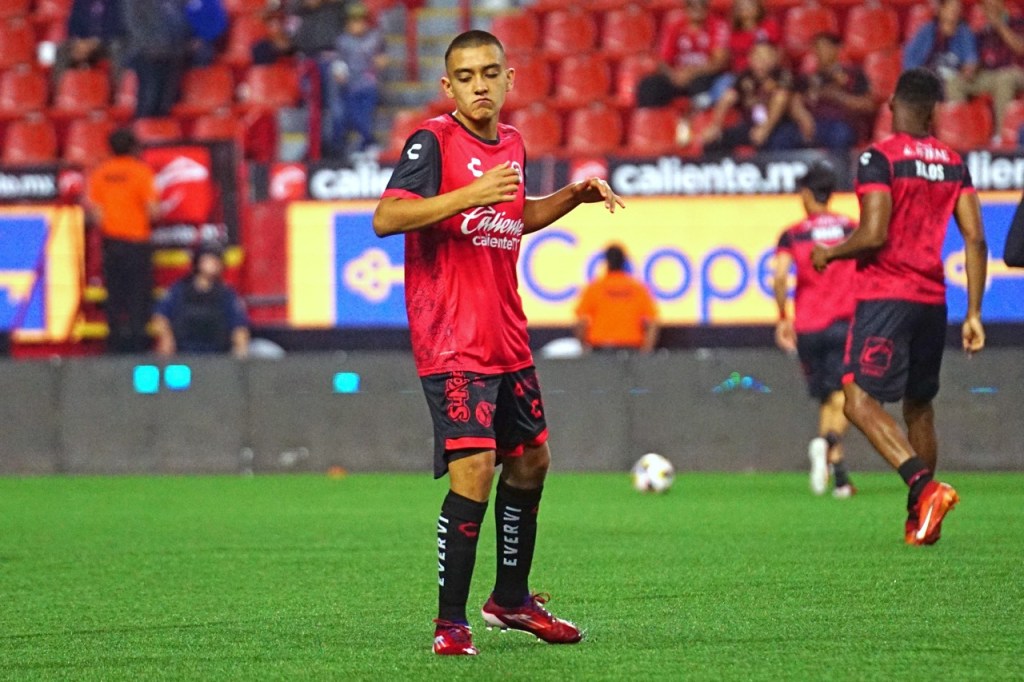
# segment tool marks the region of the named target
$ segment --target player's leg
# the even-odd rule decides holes
[[[908,438],[914,450],[934,473],[937,465],[938,444],[934,420],[935,416],[934,407],[932,401],[920,401],[908,398],[903,401],[903,415],[907,428]]]
[[[807,453],[810,467],[809,474],[809,487],[815,495],[822,495],[827,491],[829,480],[829,456],[830,444],[826,437],[828,433],[826,421],[826,405],[831,391],[828,385],[827,349],[823,332],[799,334],[797,338],[797,351],[805,378],[809,395],[819,401],[819,427],[816,436],[809,442]]]
[[[836,390],[831,392],[822,404],[819,413],[819,433],[828,445],[828,462],[832,470],[834,481],[833,496],[839,498],[846,498],[852,496],[856,491],[850,480],[844,457],[843,437],[848,429],[849,422],[844,414],[845,396],[842,390]]]

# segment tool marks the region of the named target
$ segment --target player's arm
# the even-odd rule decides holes
[[[526,198],[523,212],[524,234],[535,232],[555,222],[581,204],[603,202],[609,212],[614,213],[616,206],[625,208],[625,204],[612,190],[606,181],[596,177],[592,177],[585,180],[570,184],[550,195],[540,198]]]
[[[176,351],[176,345],[170,321],[165,315],[158,312],[152,315],[151,324],[155,337],[155,349],[158,354],[165,357],[169,357],[174,355]]]
[[[660,325],[656,318],[647,318],[644,323],[644,338],[640,349],[641,353],[648,354],[654,351],[660,331]]]
[[[984,347],[985,335],[981,320],[982,299],[987,277],[988,251],[981,215],[980,202],[975,191],[961,193],[954,208],[954,216],[965,245],[965,267],[967,279],[967,313],[962,328],[963,348],[970,353],[979,351]]]
[[[773,276],[773,290],[778,312],[778,320],[775,330],[775,342],[780,349],[787,352],[794,352],[796,348],[796,336],[793,324],[787,311],[789,294],[789,275],[793,261],[792,255],[788,251],[778,250],[775,256],[775,264]]]

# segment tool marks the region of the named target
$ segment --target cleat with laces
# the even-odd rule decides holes
[[[495,603],[492,595],[481,609],[482,616],[489,629],[497,627],[502,630],[509,629],[519,630],[535,635],[538,639],[551,644],[570,644],[579,642],[583,637],[582,631],[573,623],[553,616],[543,606],[551,597],[546,594],[531,594],[520,607],[510,608],[503,607]]]
[[[808,458],[810,462],[810,472],[809,481],[812,492],[816,495],[822,495],[827,491],[829,480],[829,469],[827,459],[829,446],[827,440],[821,436],[811,440],[808,449]]]
[[[932,480],[928,482],[922,490],[912,515],[916,517],[915,527],[911,533],[910,519],[905,527],[907,544],[916,545],[933,545],[940,539],[942,522],[945,516],[959,501],[959,496],[953,487],[947,484]]]
[[[436,626],[433,644],[433,652],[438,655],[478,655],[478,649],[473,645],[471,628],[467,625],[439,619],[435,619]]]

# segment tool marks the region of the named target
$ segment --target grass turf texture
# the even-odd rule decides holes
[[[1024,595],[1021,474],[948,474],[963,497],[935,547],[903,546],[904,489],[896,474],[856,475],[862,493],[847,502],[810,496],[803,474],[683,474],[667,496],[635,494],[625,475],[554,475],[545,494],[533,587],[553,593],[552,610],[587,627],[588,637],[580,646],[543,646],[527,635],[484,630],[477,610],[494,580],[494,533],[489,520],[482,534],[470,614],[481,655],[473,659],[439,658],[429,652],[436,594],[434,519],[446,485],[412,475],[156,478],[0,478],[0,678],[7,679],[591,679],[923,679],[1021,679]]]

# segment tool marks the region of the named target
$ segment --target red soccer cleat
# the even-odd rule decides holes
[[[909,518],[906,527],[906,543],[914,545],[933,545],[940,539],[941,531],[941,525],[945,515],[958,503],[959,497],[956,491],[950,485],[933,480],[927,483],[921,493],[915,508],[916,516],[916,528],[912,529]]]
[[[478,649],[472,644],[472,634],[469,626],[435,618],[436,627],[433,645],[433,652],[438,655],[478,655]]]
[[[572,644],[581,641],[583,634],[573,623],[555,617],[542,606],[551,598],[546,594],[532,594],[521,607],[505,608],[495,603],[492,595],[481,609],[482,616],[489,629],[495,627],[501,628],[502,630],[511,629],[527,632],[548,643],[557,644]]]

